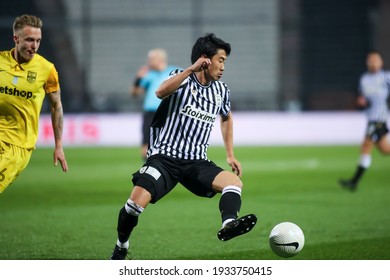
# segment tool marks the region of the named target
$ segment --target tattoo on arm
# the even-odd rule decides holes
[[[53,130],[56,143],[57,141],[61,141],[63,128],[63,111],[59,90],[58,92],[52,93],[50,94],[51,108],[51,115]]]

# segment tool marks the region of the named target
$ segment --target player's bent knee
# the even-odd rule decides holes
[[[213,183],[213,187],[214,185],[218,191],[219,190],[221,191],[224,187],[229,186],[235,186],[241,189],[243,188],[243,184],[240,178],[235,174],[227,171],[223,171],[216,177]]]
[[[390,144],[386,143],[388,142],[383,141],[381,142],[377,145],[378,149],[381,153],[383,155],[389,155],[390,153]]]
[[[127,213],[133,216],[139,216],[144,210],[144,208],[140,206],[130,199],[128,199],[125,206],[125,209]]]
[[[243,187],[243,183],[238,177],[238,181],[237,179],[236,183],[232,184],[240,188],[241,190]]]
[[[232,185],[236,186],[241,189],[243,188],[243,183],[240,178],[236,174],[230,173],[230,176],[229,183],[225,184],[228,185]]]

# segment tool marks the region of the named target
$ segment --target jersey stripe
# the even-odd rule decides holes
[[[389,98],[390,82],[390,72],[386,71],[380,71],[376,73],[366,73],[361,77],[359,87],[359,91],[368,101],[370,105],[366,111],[367,117],[369,121],[377,121],[386,122],[388,116],[388,112],[387,99]]]
[[[184,81],[177,91],[162,101],[155,115],[151,128],[151,138],[148,156],[158,154],[162,154],[182,159],[207,159],[207,152],[211,132],[214,126],[214,123],[218,115],[227,116],[230,111],[230,92],[225,83],[218,81],[214,81],[210,85],[206,86],[201,85],[193,73]],[[171,76],[176,75],[180,71],[172,71]]]

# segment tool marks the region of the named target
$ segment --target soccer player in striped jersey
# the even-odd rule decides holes
[[[23,15],[16,18],[13,25],[14,39],[15,46],[12,50],[0,52],[0,194],[4,191],[16,178],[23,170],[27,166],[38,137],[38,126],[39,116],[44,98],[48,97],[50,101],[52,121],[54,133],[55,147],[53,156],[55,166],[60,162],[63,171],[67,173],[68,167],[62,145],[63,113],[58,76],[55,66],[37,53],[41,40],[41,34],[42,20],[32,15]]]
[[[361,145],[361,150],[360,159],[354,175],[351,179],[341,179],[339,182],[341,186],[352,191],[356,190],[357,186],[365,171],[370,167],[372,159],[371,154],[373,148],[377,147],[381,153],[386,155],[390,154],[390,145],[388,135],[389,130],[387,126],[389,93],[390,87],[390,72],[382,69],[383,65],[383,61],[379,52],[370,52],[367,56],[367,72],[361,76],[359,86],[359,95],[356,103],[361,107],[366,108],[366,113],[368,121],[365,137]]]
[[[193,46],[191,57],[192,65],[185,69],[171,72],[170,77],[162,83],[156,92],[157,96],[162,100],[152,122],[150,145],[147,160],[141,169],[132,175],[134,187],[124,207],[120,210],[117,229],[118,237],[111,259],[125,259],[128,252],[130,234],[138,222],[138,218],[149,203],[155,203],[165,196],[179,183],[196,195],[210,198],[221,192],[219,208],[221,214],[222,226],[217,233],[218,239],[225,241],[250,231],[255,225],[257,221],[256,215],[251,214],[238,218],[238,214],[241,207],[241,192],[243,185],[240,178],[242,174],[241,165],[235,157],[233,149],[233,121],[229,97],[230,92],[225,83],[220,81],[225,69],[225,64],[231,50],[230,44],[217,37],[212,32],[198,39]],[[224,170],[208,159],[207,152],[211,130],[218,115],[220,116],[221,130],[227,156],[227,161],[233,172]]]

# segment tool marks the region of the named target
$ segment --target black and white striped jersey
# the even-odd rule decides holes
[[[360,79],[359,88],[359,93],[365,97],[368,101],[370,105],[366,110],[367,117],[369,121],[376,121],[385,122],[388,117],[388,110],[387,99],[389,98],[390,82],[390,72],[381,70],[381,71],[374,73],[370,73],[368,72],[364,73]]]
[[[150,135],[150,146],[148,152],[148,157],[157,154],[162,154],[176,158],[193,160],[196,159],[207,159],[207,151],[209,144],[210,134],[218,115],[223,116],[227,116],[231,110],[230,99],[230,92],[225,83],[219,81],[215,81],[205,87],[198,81],[195,74],[191,74],[172,95],[162,100],[159,107],[156,112],[151,126]],[[179,69],[171,72],[170,77],[176,75],[183,70]]]

